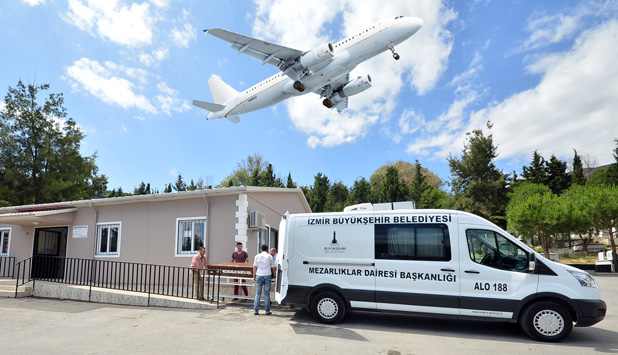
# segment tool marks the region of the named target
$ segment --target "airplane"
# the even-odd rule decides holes
[[[292,97],[312,92],[321,96],[323,105],[330,109],[335,109],[339,112],[348,107],[348,97],[362,92],[372,87],[372,78],[368,75],[350,79],[350,72],[361,63],[389,49],[396,61],[401,57],[395,51],[395,46],[408,39],[422,27],[423,19],[416,17],[397,16],[376,23],[334,44],[329,42],[308,51],[302,51],[239,34],[219,28],[204,30],[204,34],[209,34],[231,43],[231,47],[239,53],[243,53],[262,61],[262,65],[269,64],[277,67],[280,72],[241,92],[237,91],[216,75],[212,75],[207,81],[215,103],[193,100],[193,105],[210,111],[206,119],[226,118],[236,124],[240,121],[239,115],[262,109]]]

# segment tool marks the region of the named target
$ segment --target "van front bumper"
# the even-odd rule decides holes
[[[582,327],[591,326],[603,320],[606,314],[607,306],[605,302],[601,300],[574,300],[580,310],[577,314],[577,320],[576,327]]]

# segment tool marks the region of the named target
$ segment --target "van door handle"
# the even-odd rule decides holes
[[[480,274],[480,272],[475,270],[466,270],[463,272],[467,273],[476,274]]]
[[[448,272],[455,272],[455,270],[453,269],[448,269],[445,268],[441,269],[441,271]]]

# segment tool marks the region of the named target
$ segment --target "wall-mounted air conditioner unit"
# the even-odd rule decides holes
[[[264,229],[266,228],[265,223],[265,215],[262,213],[258,211],[251,211],[249,217],[249,228],[253,228]]]

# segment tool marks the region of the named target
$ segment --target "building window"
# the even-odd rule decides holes
[[[196,217],[192,218],[177,218],[176,239],[176,255],[192,255],[198,252],[200,248],[206,246],[206,217]]]
[[[0,229],[0,256],[7,256],[9,255],[10,247],[10,239],[11,229]]]
[[[97,239],[96,256],[119,256],[120,252],[121,224],[121,222],[113,222],[111,223],[103,223],[97,225]]]

